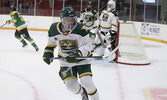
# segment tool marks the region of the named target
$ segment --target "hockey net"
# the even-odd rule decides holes
[[[118,63],[132,65],[146,65],[150,64],[149,60],[146,53],[142,43],[140,39],[140,37],[136,30],[133,22],[129,22],[123,23],[124,22],[119,22],[118,25],[118,31],[117,46],[119,42],[120,46],[119,49],[116,53],[116,62]]]

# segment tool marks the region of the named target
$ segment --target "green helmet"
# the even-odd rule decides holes
[[[73,8],[71,7],[66,7],[62,9],[60,13],[60,16],[62,24],[66,30],[71,31],[76,28],[77,24],[77,17],[75,12]],[[64,21],[70,19],[74,21],[75,22],[71,24],[67,24],[67,21]]]
[[[71,7],[65,7],[61,10],[60,15],[61,18],[66,17],[76,17],[76,14],[73,8]]]
[[[10,11],[16,11],[16,7],[14,3],[13,5],[10,6]]]
[[[92,5],[92,1],[88,1],[87,4],[88,5]]]

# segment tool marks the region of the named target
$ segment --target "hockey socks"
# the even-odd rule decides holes
[[[24,40],[23,38],[21,41],[23,43],[22,47],[27,47],[27,44]]]
[[[36,44],[33,39],[29,38],[26,38],[31,44],[34,48],[37,52],[38,50],[38,48]]]

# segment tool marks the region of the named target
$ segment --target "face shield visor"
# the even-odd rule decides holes
[[[77,18],[75,17],[63,17],[62,19],[61,17],[62,24],[66,30],[70,31],[76,28],[77,24]]]

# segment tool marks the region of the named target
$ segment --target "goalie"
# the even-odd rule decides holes
[[[97,45],[103,42],[104,44],[109,50],[110,51],[114,50],[116,48],[116,44],[117,30],[117,22],[118,24],[117,18],[113,12],[114,10],[112,9],[115,9],[115,2],[113,0],[109,0],[111,1],[108,1],[107,5],[107,9],[102,11],[102,12],[99,19],[99,25],[100,29],[99,33],[100,37],[98,39],[97,37],[96,42]],[[101,47],[96,48],[94,52],[94,55],[103,56],[105,51],[105,48],[103,46],[99,46]],[[115,58],[115,52],[109,60],[111,63]],[[101,40],[99,39],[100,38],[101,38]]]

